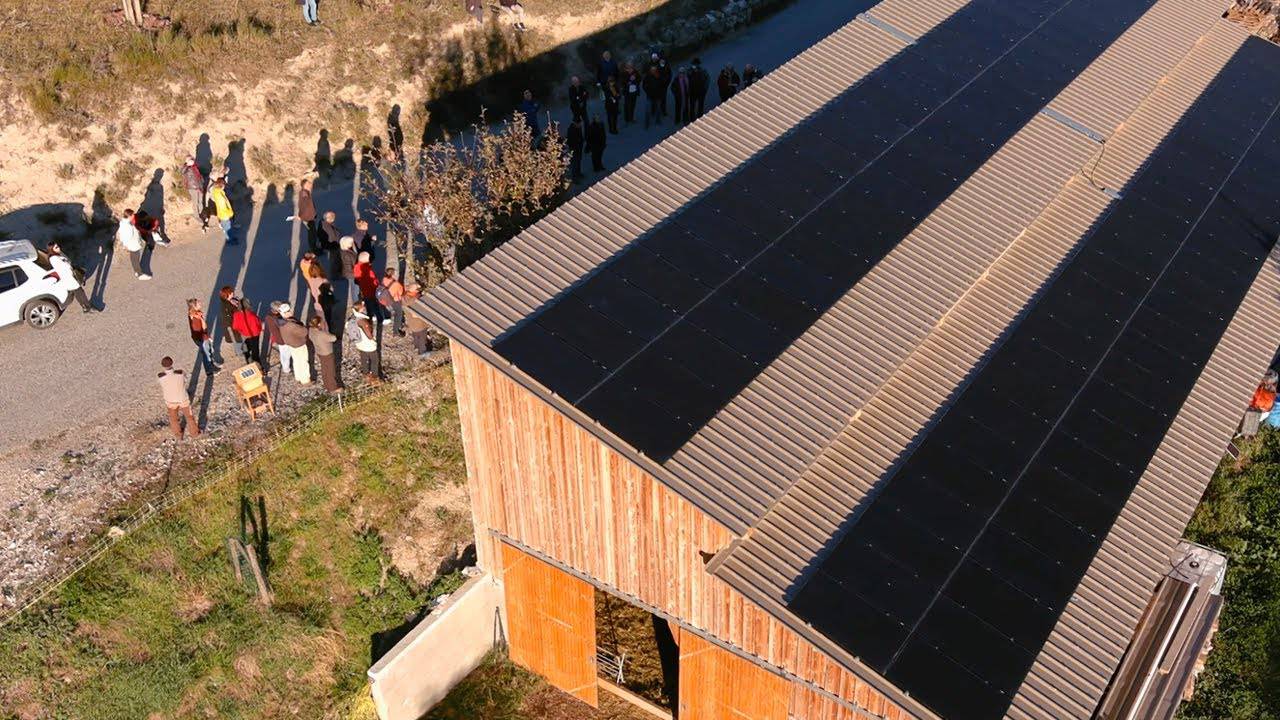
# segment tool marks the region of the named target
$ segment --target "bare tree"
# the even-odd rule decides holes
[[[556,198],[568,187],[567,162],[563,154],[563,142],[554,131],[547,132],[535,148],[528,126],[522,122],[506,122],[496,132],[481,120],[470,138],[438,142],[404,158],[403,162],[385,165],[374,191],[377,216],[394,236],[399,252],[418,281],[428,285],[431,275],[423,265],[420,243],[424,242],[438,259],[443,280],[458,272],[458,248],[486,240],[502,241],[551,208]]]

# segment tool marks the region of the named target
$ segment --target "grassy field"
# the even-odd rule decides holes
[[[372,635],[397,627],[435,597],[462,583],[456,571],[424,587],[395,570],[386,543],[417,531],[413,517],[422,497],[465,480],[449,367],[433,371],[430,392],[418,398],[386,394],[326,420],[228,483],[209,489],[127,539],[67,584],[50,600],[0,629],[0,717],[120,720],[209,717],[228,718],[373,718],[366,687]],[[269,609],[258,604],[247,586],[237,583],[231,572],[224,540],[237,534],[240,495],[265,497],[271,538],[269,576],[275,598]],[[445,512],[455,527],[445,528],[438,540],[451,543],[470,534],[467,515]]]
[[[1246,444],[1241,462],[1227,461],[1219,468],[1187,531],[1187,538],[1228,553],[1229,561],[1223,592],[1225,603],[1213,649],[1192,699],[1179,710],[1185,720],[1268,720],[1280,717],[1280,433],[1266,430]]]

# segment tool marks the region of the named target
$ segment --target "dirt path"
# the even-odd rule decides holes
[[[0,594],[41,575],[53,560],[57,549],[92,532],[103,510],[119,503],[164,470],[163,425],[154,375],[159,358],[169,354],[185,369],[195,365],[195,349],[185,327],[185,298],[197,297],[210,306],[220,285],[233,285],[258,304],[287,299],[298,305],[306,294],[293,273],[304,239],[291,217],[296,199],[275,188],[244,188],[235,201],[242,244],[225,247],[216,229],[205,234],[185,220],[187,198],[154,196],[167,191],[168,182],[153,183],[149,204],[165,208],[172,246],[157,248],[151,258],[154,280],[136,281],[124,253],[91,258],[86,264],[96,268],[86,284],[105,311],[85,316],[73,308],[54,328],[40,333],[19,325],[0,330],[0,493]],[[866,0],[834,3],[823,0],[798,0],[786,9],[704,51],[701,59],[712,72],[730,61],[740,68],[750,61],[769,71],[847,22],[872,3]],[[208,378],[196,371],[192,376],[196,398],[215,425],[240,421],[227,374]],[[668,123],[645,131],[638,123],[610,138],[604,161],[609,168],[620,167],[674,131]],[[316,206],[337,211],[339,227],[350,228],[359,207],[351,172],[339,170],[330,183],[317,190]],[[286,381],[278,385],[284,406],[300,404],[317,391]],[[229,153],[232,181],[244,177],[244,144]],[[570,115],[561,103],[549,103],[553,116],[567,126]],[[400,361],[409,362],[403,341],[398,341]],[[249,136],[245,144],[270,141]]]

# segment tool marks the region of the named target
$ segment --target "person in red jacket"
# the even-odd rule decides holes
[[[367,309],[367,313],[376,328],[387,319],[387,315],[382,306],[377,299],[377,291],[381,281],[372,266],[369,252],[360,252],[357,257],[357,262],[353,269],[355,282],[359,290],[359,294]]]
[[[261,369],[262,364],[260,356],[260,335],[262,331],[262,324],[260,319],[252,310],[248,300],[240,297],[239,304],[239,309],[233,314],[231,327],[243,337],[245,362],[257,363]]]

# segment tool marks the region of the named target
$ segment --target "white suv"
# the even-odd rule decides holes
[[[53,270],[47,255],[39,251],[27,240],[0,241],[0,327],[25,320],[32,328],[45,329],[52,326],[61,315],[69,298],[68,284],[74,284],[74,279],[63,279]]]

